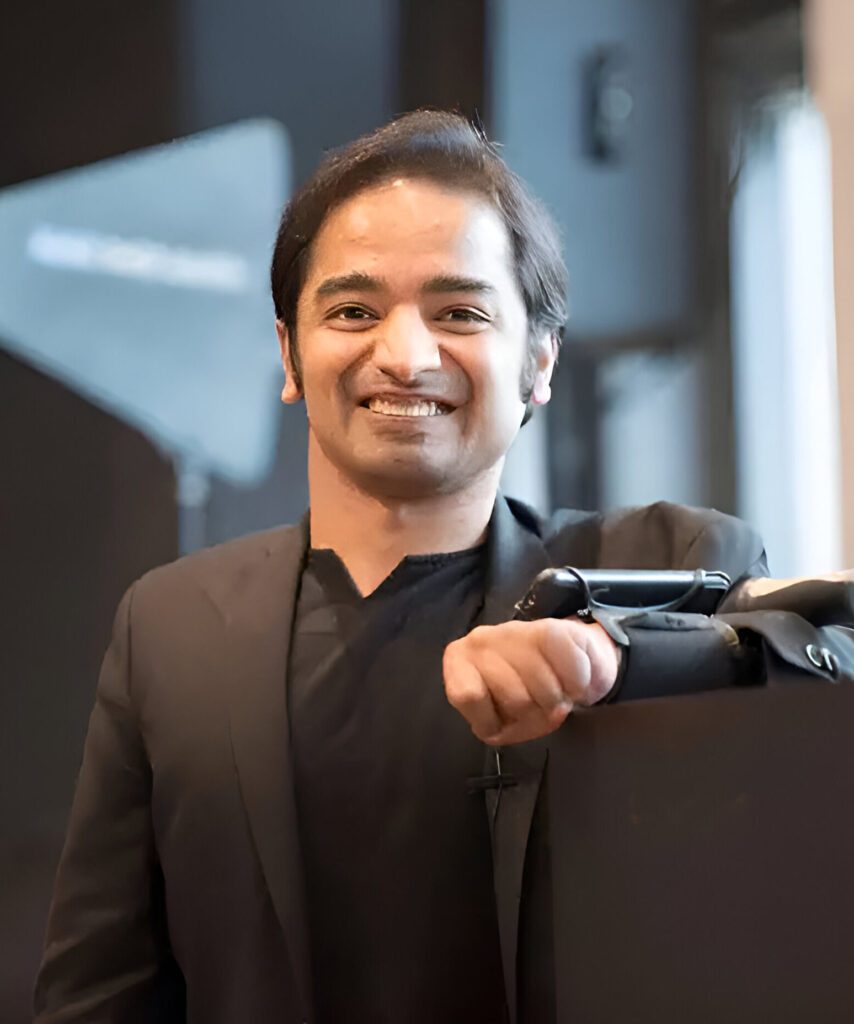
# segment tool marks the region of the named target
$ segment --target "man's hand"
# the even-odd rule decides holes
[[[590,706],[605,697],[615,683],[622,653],[599,624],[547,618],[533,621],[510,621],[499,625],[478,627],[446,648],[443,663],[445,689],[449,701],[469,723],[474,734],[485,743],[497,746],[520,742],[546,735],[557,729],[575,705]]]

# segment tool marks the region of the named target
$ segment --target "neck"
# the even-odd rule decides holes
[[[332,548],[341,559],[362,595],[370,594],[407,555],[458,551],[473,547],[484,540],[495,500],[501,464],[462,490],[448,495],[396,498],[374,493],[359,487],[314,451],[309,445],[309,480],[312,548]]]

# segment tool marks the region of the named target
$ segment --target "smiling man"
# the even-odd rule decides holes
[[[565,275],[553,224],[481,133],[455,114],[417,111],[330,155],[285,210],[273,255],[272,284],[285,377],[284,402],[305,401],[309,424],[310,513],[302,523],[223,545],[156,570],[134,584],[121,603],[103,668],[54,898],[36,1000],[38,1021],[189,1020],[199,1022],[536,1022],[553,1020],[551,929],[528,908],[529,890],[549,875],[542,803],[537,803],[547,738],[578,705],[760,681],[767,665],[826,679],[850,672],[852,659],[844,638],[799,619],[797,638],[767,611],[719,619],[677,614],[611,629],[578,620],[507,621],[534,576],[547,565],[721,569],[735,579],[765,573],[761,544],[749,529],[724,515],[663,505],[612,514],[564,512],[547,522],[497,491],[505,454],[532,407],[545,403],[565,315]],[[818,663],[804,656],[803,637],[826,654]]]
[[[404,555],[470,547],[482,541],[491,512],[504,459],[525,412],[525,387],[537,403],[546,400],[556,344],[548,330],[529,338],[526,310],[514,274],[509,235],[496,209],[483,198],[417,179],[397,178],[361,191],[329,214],[316,236],[292,334],[280,319],[278,327],[286,373],[285,402],[305,400],[310,424],[309,455],[313,541],[330,539],[362,592],[370,593]],[[387,555],[380,561],[364,547],[366,536],[381,536]]]

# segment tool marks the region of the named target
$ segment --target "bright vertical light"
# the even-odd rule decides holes
[[[822,117],[806,97],[779,109],[750,147],[742,171],[732,217],[732,308],[740,513],[758,527],[766,538],[773,573],[784,575],[820,572],[839,567],[842,558],[838,415],[833,292],[831,190],[829,145]]]

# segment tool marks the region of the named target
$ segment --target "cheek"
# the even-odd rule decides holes
[[[494,334],[473,335],[463,339],[463,344],[445,344],[445,353],[450,359],[470,380],[474,388],[484,396],[490,393],[512,391],[518,395],[520,380],[528,361],[528,345],[522,343],[512,335],[508,336],[501,331]]]
[[[347,346],[336,344],[336,338],[321,335],[306,340],[301,351],[301,366],[303,386],[307,393],[311,391],[318,395],[332,394],[345,374],[352,359],[352,354]]]
[[[494,415],[501,416],[509,412],[515,415],[515,406],[519,403],[521,396],[521,385],[528,372],[528,362],[527,353],[522,351],[518,345],[505,343],[491,347],[485,354],[480,370],[481,388],[485,397],[493,408]]]
[[[321,413],[330,406],[334,391],[334,380],[329,374],[327,368],[316,360],[304,358],[302,362],[301,382],[307,412],[309,419]]]

